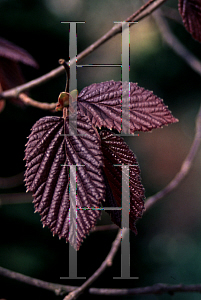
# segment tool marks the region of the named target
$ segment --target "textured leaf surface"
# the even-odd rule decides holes
[[[186,29],[193,37],[195,39],[201,42],[201,1],[199,0],[179,0],[179,11],[181,15]]]
[[[119,132],[121,132],[122,120],[121,122],[122,110],[122,82],[115,82],[114,80],[100,83],[96,83],[84,88],[78,96],[78,100],[77,104],[81,113],[88,116],[94,126],[99,127],[103,126],[109,129],[115,129]],[[154,95],[151,91],[146,90],[135,83],[130,83],[130,124],[126,124],[127,128],[130,128],[130,133],[134,133],[136,131],[149,131],[155,128],[158,128],[171,123],[177,122],[177,120],[173,117],[168,108],[164,105],[163,100]],[[123,96],[127,103],[129,97],[128,90]],[[129,122],[129,117],[126,121]]]
[[[130,185],[130,199],[128,194],[128,196],[126,205],[129,206],[130,212],[129,221],[129,225],[130,229],[137,233],[135,225],[136,221],[141,218],[144,207],[144,190],[143,186],[141,182],[140,171],[138,163],[135,156],[121,137],[114,135],[112,132],[103,130],[100,133],[102,149],[104,157],[104,168],[106,187],[106,201],[103,206],[114,207],[121,207],[122,201],[122,167],[114,165],[133,165],[129,167],[130,175],[126,182]],[[121,227],[121,211],[111,211],[109,212],[114,223]]]
[[[86,117],[82,117],[78,114],[77,127],[78,135],[67,135],[69,132],[68,118],[65,123],[65,136],[64,135],[64,119],[60,117],[45,117],[36,122],[29,137],[25,152],[25,157],[27,168],[25,175],[27,190],[33,192],[34,199],[35,211],[40,213],[43,225],[48,227],[52,230],[53,234],[57,234],[60,238],[63,237],[72,244],[74,248],[79,249],[81,243],[92,227],[100,216],[100,211],[96,210],[77,210],[77,217],[75,226],[77,227],[77,236],[69,232],[69,224],[70,214],[69,207],[70,203],[69,198],[69,187],[71,176],[75,176],[77,185],[77,197],[76,201],[77,207],[100,207],[100,201],[105,197],[105,188],[102,167],[103,161],[100,143],[100,139],[97,132],[92,126]],[[76,176],[70,173],[69,176],[69,170],[71,165],[77,165]],[[75,209],[72,202],[71,208]],[[75,189],[72,184],[71,190]],[[76,121],[72,121],[73,126]]]

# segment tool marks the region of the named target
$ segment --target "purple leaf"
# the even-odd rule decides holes
[[[77,135],[70,131],[68,119],[57,117],[45,117],[36,122],[32,129],[25,152],[25,156],[27,169],[25,175],[27,190],[33,192],[35,209],[40,214],[43,225],[49,227],[53,233],[65,238],[78,250],[84,238],[95,224],[100,215],[99,205],[111,207],[122,207],[122,179],[126,181],[128,189],[126,193],[127,203],[125,203],[130,211],[128,227],[136,233],[136,222],[142,215],[144,208],[144,189],[141,181],[139,165],[133,153],[121,137],[114,135],[111,131],[105,130],[100,131],[100,137],[95,127],[104,127],[121,132],[122,102],[122,82],[109,81],[97,84],[93,84],[83,89],[78,97],[77,106],[78,110],[77,119]],[[149,131],[177,121],[172,115],[161,99],[155,96],[152,92],[148,91],[134,83],[125,83],[130,85],[130,124],[128,117],[126,125],[130,125],[130,132],[140,131]],[[121,227],[121,211],[111,210],[110,214],[114,223]],[[71,197],[72,193],[76,198],[76,208]],[[129,175],[125,170],[124,165],[129,165]],[[127,90],[123,90],[123,96],[127,95],[128,100]],[[75,118],[71,123],[75,128]],[[84,211],[78,208],[87,208]]]
[[[201,1],[199,0],[179,0],[179,6],[178,4],[180,14],[181,14],[183,22],[187,31],[193,36],[193,38],[200,42],[201,42]]]
[[[99,128],[104,127],[111,129],[115,129],[119,132],[121,132],[122,120],[121,122],[122,110],[122,82],[115,82],[114,80],[100,83],[96,83],[84,88],[78,96],[78,100],[77,105],[82,114],[88,116],[94,126]],[[151,91],[146,90],[135,83],[130,83],[130,127],[129,124],[129,118],[125,119],[127,128],[130,128],[130,133],[134,133],[136,131],[150,131],[155,128],[158,128],[171,123],[179,121],[173,117],[168,108],[164,105],[163,100],[154,95]],[[124,96],[127,102],[129,98],[128,89]]]
[[[0,37],[0,56],[13,61],[17,62],[21,62],[27,65],[29,65],[36,68],[38,67],[38,65],[31,55],[25,50],[14,44],[7,40]]]
[[[70,186],[71,190],[76,193],[76,200],[77,208],[82,207],[99,207],[105,196],[105,186],[102,172],[103,160],[100,143],[100,138],[95,128],[92,126],[87,117],[82,117],[78,114],[77,119],[77,131],[78,135],[64,135],[64,119],[60,117],[45,117],[37,121],[33,127],[25,151],[26,168],[25,178],[27,190],[33,192],[35,211],[40,213],[42,222],[44,226],[48,226],[54,234],[57,234],[60,238],[63,237],[68,241],[78,250],[84,238],[95,224],[100,215],[100,210],[77,210],[77,217],[73,226],[77,227],[77,237],[73,231],[73,235],[69,230],[69,223],[70,213],[69,208],[70,204],[69,193],[69,186],[72,182],[72,176],[75,176],[74,185]],[[77,165],[76,170],[76,174],[69,172],[70,166]],[[69,133],[68,118],[65,122],[65,134]],[[72,202],[71,207],[75,214],[76,212]],[[75,120],[72,120],[72,124],[75,125]],[[76,191],[75,180],[77,184],[77,189]]]
[[[25,81],[20,68],[19,63],[20,62],[29,65],[33,67],[38,67],[37,63],[35,61],[32,57],[28,52],[21,48],[2,38],[0,38],[0,84],[1,88],[0,91],[4,91],[19,85],[23,84]],[[10,101],[21,106],[23,106],[23,102],[18,98],[13,97],[8,100]],[[0,113],[3,109],[5,105],[5,103],[4,102],[4,106],[0,105]],[[1,101],[2,105],[3,101]]]
[[[129,167],[130,174],[129,172],[128,184],[130,185],[130,198],[128,197],[128,202],[125,204],[128,205],[130,210],[129,221],[129,226],[132,231],[137,232],[135,225],[136,221],[141,218],[144,208],[144,190],[143,186],[141,182],[140,171],[138,163],[135,156],[126,144],[122,138],[113,134],[112,132],[103,130],[100,133],[102,149],[104,157],[104,168],[106,187],[106,202],[102,205],[110,207],[121,207],[122,191],[122,167],[114,165],[133,165]],[[121,227],[121,211],[113,210],[109,212],[114,223]]]

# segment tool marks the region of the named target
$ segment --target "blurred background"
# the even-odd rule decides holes
[[[130,28],[130,81],[138,82],[139,86],[149,89],[161,98],[180,122],[149,133],[140,133],[139,137],[124,138],[137,157],[141,168],[142,181],[148,197],[162,189],[169,183],[179,170],[190,148],[195,132],[195,119],[200,105],[201,93],[200,77],[177,55],[164,42],[153,18],[148,17]],[[94,287],[131,288],[152,285],[160,282],[171,284],[199,284],[201,276],[201,195],[201,152],[199,152],[188,175],[175,191],[161,200],[149,210],[137,224],[138,236],[130,232],[131,250],[131,276],[138,276],[140,280],[114,280],[113,277],[120,276],[120,250],[116,255],[113,266],[106,271],[93,285]],[[123,21],[144,3],[140,0],[103,0],[99,1],[85,0],[0,0],[0,36],[27,50],[35,59],[40,67],[36,69],[20,64],[25,80],[29,81],[46,73],[57,67],[59,58],[69,59],[68,50],[69,46],[68,25],[59,21],[86,21],[86,24],[77,24],[77,45],[79,53],[103,35],[114,25],[113,21]],[[79,285],[84,281],[60,280],[60,276],[68,276],[68,244],[52,235],[48,228],[43,229],[39,215],[34,213],[33,203],[0,205],[0,265],[5,268],[47,281],[70,285]],[[13,176],[25,170],[24,155],[25,145],[32,126],[40,118],[53,113],[35,108],[16,105],[8,100],[4,109],[0,115],[0,177]],[[89,277],[100,265],[107,254],[118,231],[92,233],[86,238],[78,253],[78,276]],[[22,299],[64,299],[54,295],[54,293],[35,288],[0,276],[0,298],[13,299],[17,296]],[[201,59],[201,45],[193,39],[183,26],[177,8],[177,1],[168,1],[162,8],[171,16],[170,12],[176,17],[177,21],[168,18],[168,23],[172,31],[192,53]],[[77,68],[78,90],[95,82],[110,80],[121,80],[121,68],[101,67]],[[84,64],[96,63],[117,64],[121,63],[121,34],[113,38],[80,62]],[[45,102],[56,102],[59,94],[65,87],[65,74],[29,91],[29,95],[34,99]],[[7,196],[8,201],[14,199],[12,193],[25,193],[23,181],[20,186],[10,189],[0,189],[0,193]],[[162,300],[173,299],[170,295],[117,297],[119,299],[158,299]],[[174,299],[200,299],[200,295],[195,293],[174,294]],[[98,224],[111,224],[108,214],[104,213]],[[94,299],[94,295],[87,298]],[[102,299],[100,295],[95,299]]]

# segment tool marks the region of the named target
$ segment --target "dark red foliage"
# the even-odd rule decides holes
[[[144,207],[144,190],[143,186],[141,182],[140,171],[138,163],[135,156],[128,146],[120,136],[115,136],[112,132],[104,130],[100,132],[101,142],[104,159],[104,169],[106,185],[106,201],[103,206],[114,207],[122,207],[122,167],[117,165],[133,165],[129,167],[129,177],[127,182],[130,187],[130,195],[127,195],[127,201],[126,205],[130,208],[129,222],[129,226],[131,230],[137,233],[136,227],[135,225],[137,220],[141,218]],[[106,211],[110,213],[112,221],[120,227],[121,227],[121,211],[117,210],[110,211]]]
[[[25,151],[26,168],[25,178],[27,190],[33,192],[35,211],[40,213],[43,225],[49,227],[53,233],[65,238],[69,242],[69,208],[70,204],[69,197],[69,189],[70,177],[69,173],[70,165],[77,165],[76,170],[77,195],[76,202],[77,208],[82,207],[100,207],[101,201],[105,196],[105,186],[102,172],[103,160],[100,144],[100,139],[96,130],[91,124],[86,117],[82,117],[78,114],[77,127],[78,135],[68,135],[64,136],[64,119],[60,117],[45,117],[36,122],[32,129]],[[100,215],[100,210],[88,209],[90,210],[77,210],[77,240],[70,240],[71,244],[77,249],[79,249],[81,242],[95,224]],[[65,122],[65,134],[69,133],[68,118]],[[71,235],[74,239],[76,235]]]
[[[180,14],[181,14],[183,22],[187,31],[193,36],[193,38],[200,42],[201,42],[201,1],[199,0],[179,0],[179,6],[178,4]]]
[[[4,91],[24,83],[24,78],[21,71],[19,64],[20,62],[33,67],[38,67],[37,63],[35,61],[29,53],[23,49],[4,39],[0,37],[0,92]],[[17,98],[11,98],[10,100],[15,103],[15,104],[22,105],[22,102]],[[1,104],[6,100],[1,100],[0,107],[0,112],[4,106]]]
[[[84,88],[78,96],[78,107],[81,113],[88,116],[94,126],[99,127],[103,126],[109,129],[114,129],[121,133],[122,119],[121,121],[122,107],[122,82],[115,82],[114,80],[100,83],[96,83]],[[130,133],[134,133],[136,131],[150,131],[155,128],[159,128],[163,126],[178,121],[172,115],[161,99],[156,96],[150,91],[138,86],[137,83],[130,82],[130,124],[129,123],[129,119],[127,119],[127,125],[130,129]],[[129,98],[128,91],[124,98]]]
[[[122,178],[126,179],[127,184],[131,188],[126,197],[126,207],[130,209],[129,222],[130,229],[137,233],[136,222],[142,215],[144,208],[144,189],[141,181],[139,165],[133,153],[121,137],[108,130],[101,130],[99,135],[95,127],[104,127],[121,132],[122,88],[122,82],[110,81],[92,85],[83,89],[78,97],[77,132],[72,131],[72,128],[76,128],[76,120],[72,119],[71,130],[69,132],[69,118],[53,117],[45,117],[36,122],[32,129],[25,151],[26,167],[25,179],[28,191],[33,192],[35,210],[40,213],[43,225],[49,227],[53,233],[65,238],[78,250],[84,238],[95,224],[100,215],[100,206],[111,207],[122,207]],[[131,96],[130,101],[130,132],[134,134],[135,130],[147,131],[178,121],[172,115],[161,99],[157,97],[151,92],[139,87],[134,83],[130,83]],[[76,193],[76,204],[72,201],[72,210],[77,216],[74,223],[74,229],[77,234],[73,234],[69,224],[70,218],[70,189]],[[121,211],[110,210],[109,212],[114,223],[121,227]],[[73,175],[76,186],[72,184],[71,177],[72,166],[76,166],[77,172]],[[122,165],[129,165],[129,176],[123,169]],[[78,208],[86,208],[84,211]]]
[[[31,55],[25,50],[20,47],[1,37],[0,38],[0,56],[13,61],[17,62],[21,62],[27,65],[29,65],[36,68],[38,67],[38,65]]]

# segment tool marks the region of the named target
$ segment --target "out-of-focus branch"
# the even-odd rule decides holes
[[[88,290],[89,294],[99,295],[114,296],[135,295],[156,294],[160,295],[166,293],[173,294],[179,292],[196,292],[201,293],[201,284],[193,285],[184,285],[180,284],[176,285],[171,285],[163,284],[159,283],[152,286],[143,287],[130,289],[121,289],[99,288],[93,288],[93,287]],[[21,282],[26,283],[33,286],[55,292],[56,295],[60,296],[67,292],[70,292],[77,289],[79,287],[57,284],[48,282],[34,278],[0,267],[0,275],[13,279],[17,280]]]
[[[201,107],[200,107],[196,120],[195,136],[191,147],[189,152],[186,158],[183,162],[180,170],[176,176],[173,179],[164,189],[160,191],[156,194],[148,198],[145,204],[145,208],[148,209],[160,199],[168,194],[179,185],[179,184],[185,177],[188,173],[192,165],[194,159],[198,151],[201,141]],[[158,27],[163,36],[164,39],[167,43],[179,56],[183,58],[188,65],[196,72],[201,76],[201,63],[190,51],[185,48],[171,32],[166,21],[162,18],[159,11],[154,13],[153,15],[158,25]]]
[[[0,274],[29,284],[49,290],[54,291],[57,295],[61,295],[65,292],[71,292],[63,299],[66,300],[75,299],[96,280],[105,269],[112,264],[113,259],[117,251],[125,231],[124,229],[122,234],[120,229],[113,243],[110,251],[101,265],[91,277],[79,287],[67,286],[50,283],[23,275],[0,267]],[[132,289],[106,289],[90,288],[88,293],[100,295],[113,295],[118,296],[122,295],[157,294],[181,292],[201,292],[201,285],[177,285],[155,284],[157,285]],[[183,163],[180,171],[165,189],[148,199],[145,204],[146,209],[148,209],[158,200],[165,196],[175,188],[187,174],[191,166],[200,144],[201,138],[201,107],[196,122],[196,132],[194,140],[189,153]],[[0,97],[5,98],[20,96],[21,100],[31,105],[44,109],[53,109],[56,107],[50,108],[48,103],[40,103],[41,107],[38,106],[38,102],[25,96],[20,92],[38,85],[58,75],[63,72],[63,68],[60,67],[37,79],[26,84],[2,93]],[[163,27],[163,33],[165,32],[167,43],[197,72],[201,75],[201,69],[196,58],[187,50],[185,48],[169,31],[167,27]],[[166,0],[151,0],[142,7],[133,15],[129,17],[126,21],[138,21],[151,13],[155,9]],[[121,26],[115,25],[110,31],[80,54],[77,58],[78,61],[93,51],[102,44],[121,31]],[[49,105],[55,105],[54,103]]]
[[[188,173],[192,165],[194,159],[198,151],[201,141],[201,107],[200,107],[198,115],[196,119],[196,131],[192,145],[189,152],[187,156],[183,162],[180,170],[173,179],[164,189],[160,191],[156,194],[148,198],[145,204],[146,211],[148,209],[160,199],[167,195],[168,194],[179,185],[179,184],[185,177]]]
[[[178,11],[178,9],[174,8],[172,8],[167,6],[163,9],[162,7],[161,10],[161,14],[162,16],[170,19],[182,25],[183,27],[183,22],[181,16]]]
[[[32,194],[30,193],[8,193],[6,194],[0,194],[0,208],[2,204],[3,205],[18,204],[25,203],[31,203],[32,201]]]
[[[177,38],[171,31],[166,20],[162,17],[162,14],[160,10],[156,11],[158,12],[154,12],[152,16],[157,24],[160,32],[161,33],[164,40],[172,49],[177,54],[197,73],[201,76],[201,63],[198,59],[198,58],[193,55]]]
[[[7,277],[11,279],[15,279],[16,280],[33,286],[55,292],[56,295],[62,295],[67,292],[69,292],[73,290],[78,287],[63,285],[48,282],[34,278],[21,274],[17,272],[14,272],[5,268],[1,267],[0,268],[0,275]]]
[[[37,78],[26,83],[11,89],[5,91],[1,93],[0,94],[0,100],[1,98],[5,99],[14,97],[18,97],[20,93],[29,89],[31,89],[37,86],[41,85],[46,82],[58,76],[64,72],[64,68],[61,66],[59,66],[46,74]]]
[[[27,276],[16,272],[11,271],[7,269],[0,267],[0,275],[13,279],[41,288],[48,290],[53,291],[58,295],[62,295],[66,292],[71,292],[63,299],[66,300],[75,299],[88,287],[94,282],[107,267],[111,266],[115,255],[120,245],[122,239],[127,230],[128,229],[123,229],[123,233],[120,229],[117,235],[107,256],[100,266],[89,279],[84,282],[84,284],[79,287],[63,285],[47,282]]]
[[[19,186],[23,184],[24,172],[22,172],[18,174],[13,176],[7,177],[0,177],[0,189],[14,188],[15,187]]]
[[[181,284],[175,285],[170,285],[159,283],[152,286],[143,287],[130,289],[111,289],[97,288],[93,288],[89,289],[89,293],[91,294],[102,295],[113,296],[132,295],[136,295],[155,294],[159,295],[164,294],[168,294],[172,295],[177,292],[196,292],[200,293],[201,291],[201,284],[193,285],[185,285]]]
[[[146,210],[147,210],[160,199],[167,195],[168,194],[174,189],[175,189],[188,173],[192,165],[194,159],[198,151],[201,141],[201,106],[200,108],[196,119],[195,134],[194,139],[191,147],[189,152],[187,156],[183,162],[180,170],[170,183],[162,190],[160,191],[156,194],[148,198],[145,204],[145,206]],[[31,195],[23,193],[19,193],[15,194],[10,194],[0,195],[0,204],[9,204],[13,203],[30,202],[32,198]]]
[[[110,230],[114,230],[120,228],[115,224],[110,224],[108,225],[101,225],[93,227],[91,232],[104,231]]]
[[[51,103],[39,102],[31,98],[25,94],[24,93],[20,93],[18,97],[24,104],[28,105],[42,109],[47,110],[54,110],[57,104],[58,103]]]
[[[16,87],[6,91],[0,93],[0,99],[3,98],[5,99],[13,97],[18,97],[20,93],[21,93],[26,90],[35,87],[44,83],[50,80],[51,79],[56,77],[64,72],[64,70],[63,66],[59,66],[59,67],[40,77],[25,84]],[[118,25],[113,26],[110,30],[95,42],[75,57],[71,59],[71,65],[79,61],[91,53],[96,49],[116,35],[122,31],[122,28],[121,24],[116,24]],[[168,0],[149,0],[149,1],[124,21],[131,22],[137,22],[143,19],[149,15],[160,6],[165,2]]]
[[[106,268],[112,265],[112,262],[115,255],[120,245],[121,241],[123,238],[128,229],[122,229],[124,230],[119,229],[118,233],[113,243],[110,251],[105,259],[102,263],[101,265],[88,280],[85,281],[84,284],[79,287],[75,290],[69,293],[64,299],[64,300],[68,300],[77,299],[77,297],[97,279],[103,272]]]

